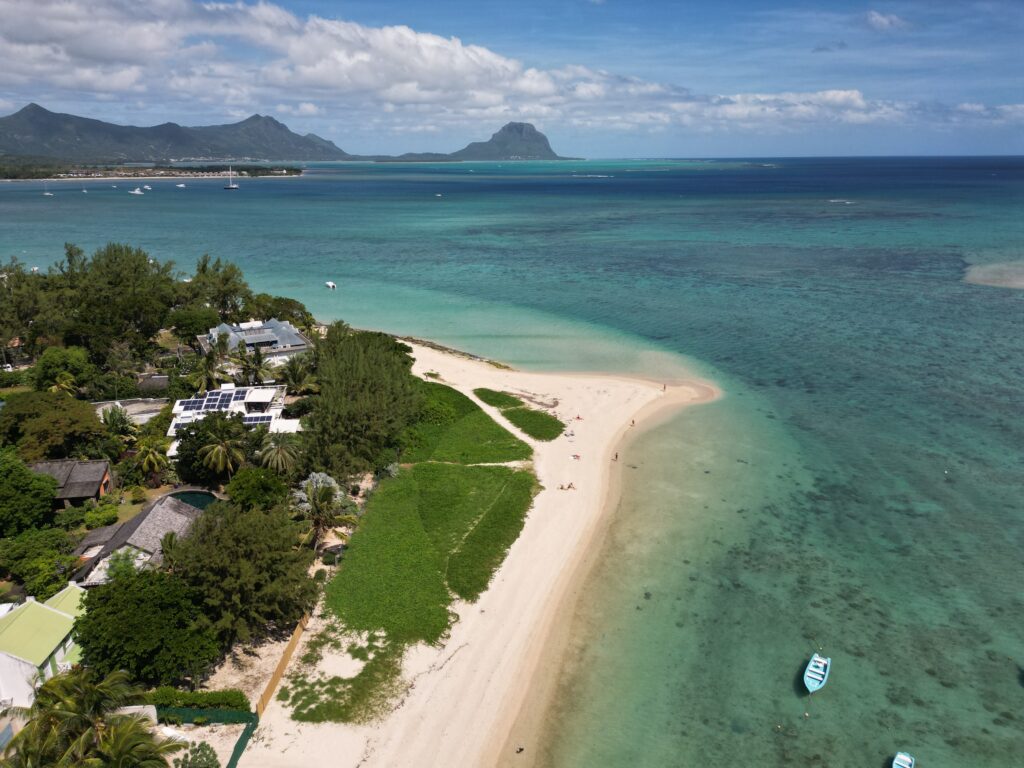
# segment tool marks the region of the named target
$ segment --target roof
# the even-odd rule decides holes
[[[200,337],[200,341],[205,343],[204,347],[215,344],[221,334],[227,334],[229,350],[234,350],[241,341],[248,346],[267,345],[267,351],[273,352],[287,350],[291,353],[309,347],[309,341],[288,321],[282,321],[274,318],[264,321],[250,321],[235,325],[224,323],[210,329],[206,337]]]
[[[80,595],[67,591],[72,589],[83,592],[79,587],[69,587],[48,600],[46,604],[29,600],[0,618],[0,651],[24,660],[38,667],[43,664],[71,632],[75,618],[81,612]],[[74,612],[70,613],[48,605],[52,600]]]
[[[83,581],[97,564],[114,552],[126,546],[132,547],[159,559],[161,552],[160,542],[164,535],[172,531],[179,537],[186,536],[192,524],[201,515],[201,510],[177,499],[170,495],[166,495],[152,503],[135,517],[121,525],[106,542],[100,552],[75,573],[73,579],[77,582]]]
[[[121,523],[116,523],[112,525],[99,528],[89,531],[74,550],[74,555],[81,555],[88,550],[94,547],[104,545],[114,536],[117,531],[123,524]]]
[[[109,462],[102,460],[85,461],[69,460],[54,460],[33,463],[30,468],[34,472],[46,474],[54,478],[58,485],[56,496],[59,499],[74,499],[95,496],[99,491],[104,478],[109,475]]]
[[[55,609],[74,617],[83,611],[81,604],[86,591],[74,584],[70,584],[62,590],[45,601],[44,605]]]

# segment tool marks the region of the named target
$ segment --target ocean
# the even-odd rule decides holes
[[[923,768],[1018,767],[1024,747],[1024,292],[963,282],[968,265],[1024,260],[1024,158],[864,158],[701,161],[661,160],[413,165],[313,164],[303,178],[245,180],[230,194],[219,181],[155,182],[145,196],[129,196],[130,182],[50,183],[0,184],[0,255],[44,267],[60,257],[65,240],[91,250],[109,241],[129,242],[188,269],[203,252],[236,261],[255,288],[302,299],[317,316],[431,339],[531,369],[617,371],[671,380],[691,373],[716,380],[727,395],[715,404],[693,408],[641,438],[626,457],[624,494],[608,539],[573,618],[573,640],[542,741],[528,756],[549,766],[878,766],[907,749]],[[834,660],[829,686],[809,700],[799,684],[801,669],[816,649]]]

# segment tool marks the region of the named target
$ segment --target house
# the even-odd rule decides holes
[[[79,662],[80,650],[73,640],[72,631],[75,619],[84,611],[82,600],[85,591],[74,584],[69,585],[43,603],[30,598],[0,618],[0,708],[31,705],[38,684]]]
[[[180,538],[187,536],[193,523],[201,513],[199,509],[168,495],[153,502],[135,517],[122,524],[111,526],[93,531],[81,542],[75,552],[83,562],[72,578],[73,582],[83,587],[97,586],[106,582],[111,556],[119,552],[130,552],[137,570],[149,566],[159,566],[163,559],[161,541],[166,534],[173,533]]]
[[[30,466],[31,471],[52,476],[57,481],[56,504],[66,507],[82,504],[90,499],[97,500],[111,490],[111,478],[109,462],[102,460],[81,461],[68,459],[36,462]]]
[[[216,348],[220,335],[226,335],[228,350],[233,353],[242,342],[250,354],[259,349],[265,361],[272,365],[279,365],[289,357],[311,350],[311,342],[289,322],[272,318],[265,321],[252,320],[235,325],[223,323],[214,328],[210,328],[207,334],[198,336],[197,340],[204,353]]]
[[[285,432],[294,433],[301,430],[300,420],[285,418],[283,414],[286,388],[282,386],[267,386],[237,387],[233,384],[223,384],[219,390],[212,390],[189,399],[176,401],[172,411],[173,417],[167,433],[168,437],[175,438],[180,430],[204,418],[210,413],[219,411],[229,415],[238,414],[242,416],[243,425],[250,427],[265,426],[269,432]],[[169,447],[167,455],[173,458],[178,450],[176,441]]]

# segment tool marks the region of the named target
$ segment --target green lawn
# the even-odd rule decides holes
[[[401,458],[402,463],[414,463],[426,461],[454,462],[459,464],[496,463],[528,459],[532,454],[531,448],[495,422],[472,400],[454,389],[440,384],[424,382],[422,385],[426,401],[421,422],[407,431],[405,438],[406,447]]]
[[[484,388],[473,389],[474,395],[487,405],[501,409],[518,407],[523,405],[522,400],[507,393]]]

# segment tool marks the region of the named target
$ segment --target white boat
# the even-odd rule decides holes
[[[149,191],[153,190],[152,189],[152,187],[148,185],[143,185],[143,189]]]
[[[914,757],[905,752],[898,752],[894,758],[892,764],[893,768],[914,768],[916,762]]]
[[[144,193],[141,188],[137,187],[136,188],[130,191],[129,190],[129,194],[134,195],[143,195]]]
[[[178,188],[186,188],[186,184],[182,183],[181,183],[174,185]]]
[[[814,653],[806,667],[803,678],[804,683],[809,693],[813,693],[824,687],[828,679],[831,665],[831,659]]]
[[[88,190],[84,188],[80,191],[82,191],[82,193],[88,193]]]
[[[231,166],[229,166],[229,170],[228,183],[223,189],[230,190],[235,190],[239,189],[239,185],[233,181],[233,172]]]
[[[48,189],[48,184],[45,180],[44,183],[44,190],[43,195],[46,196],[54,196],[54,193],[50,192]]]
[[[335,282],[331,281],[328,281],[324,283],[326,287],[331,290],[336,290],[337,287]]]

